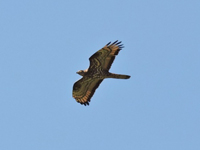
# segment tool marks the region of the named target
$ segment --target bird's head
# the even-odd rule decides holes
[[[76,73],[82,76],[84,76],[88,69],[84,70],[80,70],[77,72]]]

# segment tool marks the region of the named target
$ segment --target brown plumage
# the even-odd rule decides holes
[[[76,100],[78,102],[81,104],[85,105],[89,105],[90,100],[93,95],[95,91],[103,80],[103,79],[108,78],[124,79],[128,79],[131,77],[128,75],[123,75],[110,73],[109,70],[115,58],[115,57],[123,47],[122,43],[120,46],[120,43],[122,42],[115,41],[115,42],[111,44],[111,42],[110,42],[101,49],[95,53],[89,58],[90,64],[89,68],[85,70],[81,70],[77,72],[79,75],[84,76],[74,84],[73,89],[73,96]]]

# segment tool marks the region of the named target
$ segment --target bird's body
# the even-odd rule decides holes
[[[122,42],[115,41],[115,42],[111,44],[109,43],[100,50],[98,51],[89,58],[90,62],[90,64],[89,68],[85,70],[81,70],[77,72],[79,75],[84,76],[74,84],[73,89],[73,96],[76,100],[78,102],[85,105],[89,105],[90,100],[93,95],[95,91],[103,80],[106,78],[126,79],[130,78],[130,76],[129,75],[125,75],[110,73],[109,70],[115,58],[115,54],[116,56],[118,53],[123,47],[122,45],[118,45]]]
[[[77,73],[82,76],[84,77],[95,78],[103,79],[108,78],[124,79],[127,79],[131,77],[127,75],[123,75],[111,73],[106,70],[95,70],[92,72],[88,72],[88,69],[84,70],[81,70],[78,72]]]

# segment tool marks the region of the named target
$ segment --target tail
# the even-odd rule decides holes
[[[124,75],[118,74],[110,73],[108,77],[107,75],[107,78],[111,78],[120,79],[129,79],[131,77],[128,75]]]

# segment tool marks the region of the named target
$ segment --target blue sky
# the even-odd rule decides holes
[[[120,149],[133,150],[199,150],[200,146],[200,27],[200,0],[166,0],[162,1],[154,0],[150,1],[146,0],[102,0],[72,1],[36,0],[32,1],[18,0],[0,1],[0,71],[0,150],[101,150]],[[123,80],[107,79],[103,81],[91,100],[90,106],[86,107],[76,102],[72,97],[72,87],[75,81],[81,78],[75,71],[88,68],[90,56],[110,41],[121,40],[125,47],[119,54],[112,65],[111,72],[131,75],[130,80]]]

